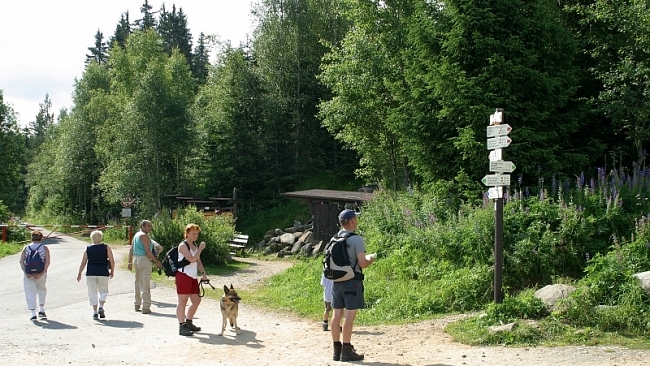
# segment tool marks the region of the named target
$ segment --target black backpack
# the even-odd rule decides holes
[[[45,258],[42,258],[38,250],[44,245],[42,243],[33,250],[29,245],[25,248],[25,258],[24,262],[25,268],[25,273],[31,275],[39,274],[45,271]]]
[[[351,265],[347,247],[348,249],[347,238],[357,234],[352,233],[342,236],[334,235],[326,246],[324,252],[325,256],[323,260],[323,276],[335,282],[342,282],[357,278],[362,278],[363,275],[354,271],[354,267]]]
[[[170,277],[174,277],[177,271],[190,263],[185,257],[182,261],[178,262],[179,255],[178,250],[178,244],[177,246],[172,247],[165,255],[162,261],[162,265],[166,276]],[[187,245],[189,250],[189,245],[185,240],[179,245],[183,244]]]

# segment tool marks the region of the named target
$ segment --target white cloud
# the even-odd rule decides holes
[[[81,77],[88,48],[94,45],[94,37],[98,29],[103,33],[105,40],[111,37],[122,14],[128,11],[131,22],[141,17],[140,7],[144,0],[121,0],[99,1],[78,0],[58,1],[47,0],[13,1],[3,0],[0,16],[0,86],[5,100],[18,112],[21,125],[25,125],[34,119],[45,96],[48,92],[56,115],[62,107],[70,108],[72,104],[71,97],[75,78]],[[186,14],[189,28],[195,40],[200,33],[217,35],[223,40],[229,39],[235,45],[246,40],[246,35],[252,33],[251,3],[247,0],[179,0],[164,3],[169,12],[174,4]],[[164,2],[152,0],[148,2],[156,12]]]

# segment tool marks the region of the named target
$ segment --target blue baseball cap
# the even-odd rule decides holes
[[[338,218],[340,222],[348,221],[352,219],[353,218],[354,218],[361,214],[351,209],[345,209],[339,214]]]

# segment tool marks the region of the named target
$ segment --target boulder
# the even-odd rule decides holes
[[[314,238],[313,232],[312,231],[308,231],[303,233],[304,234],[298,239],[305,243],[317,244]]]
[[[548,285],[536,291],[534,295],[541,300],[552,310],[558,310],[556,305],[559,300],[567,298],[569,294],[576,290],[576,288],[572,286],[563,284],[556,284],[554,285]]]
[[[515,322],[507,324],[498,326],[493,326],[489,327],[489,331],[490,333],[507,332],[513,331],[518,325],[519,324]]]
[[[305,243],[299,240],[295,242],[290,250],[292,254],[297,254]]]
[[[650,271],[646,271],[646,272],[637,273],[632,276],[636,278],[639,280],[641,286],[645,292],[649,295],[650,295]]]
[[[290,233],[287,233],[280,236],[280,242],[285,246],[293,246],[293,243],[294,245],[296,239],[294,235]]]

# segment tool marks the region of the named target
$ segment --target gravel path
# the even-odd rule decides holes
[[[304,319],[283,313],[275,313],[247,305],[244,298],[240,307],[239,325],[242,334],[236,335],[228,330],[220,337],[221,319],[218,301],[204,298],[194,322],[204,329],[193,337],[179,337],[175,316],[176,296],[173,288],[161,285],[152,290],[153,313],[146,315],[132,311],[132,273],[119,271],[109,285],[110,292],[106,306],[107,320],[95,321],[91,318],[91,308],[88,303],[85,283],[76,283],[75,276],[86,243],[65,236],[45,241],[52,253],[52,265],[48,274],[48,298],[46,306],[49,320],[32,323],[26,309],[22,286],[22,276],[16,255],[0,259],[0,270],[4,274],[0,291],[3,301],[0,346],[1,364],[14,365],[46,364],[51,365],[188,365],[192,364],[215,365],[342,365],[331,360],[331,340],[328,332],[321,331],[319,319]],[[352,342],[359,351],[366,354],[366,359],[358,364],[375,365],[417,365],[440,366],[473,365],[585,365],[650,365],[650,352],[610,347],[507,348],[503,347],[471,347],[453,342],[442,330],[454,317],[404,325],[356,327]],[[232,282],[236,289],[254,285],[264,278],[288,268],[291,262],[241,259],[254,264],[249,268],[227,276],[211,276],[211,283],[219,287]],[[115,250],[119,261],[126,253],[125,247]]]

